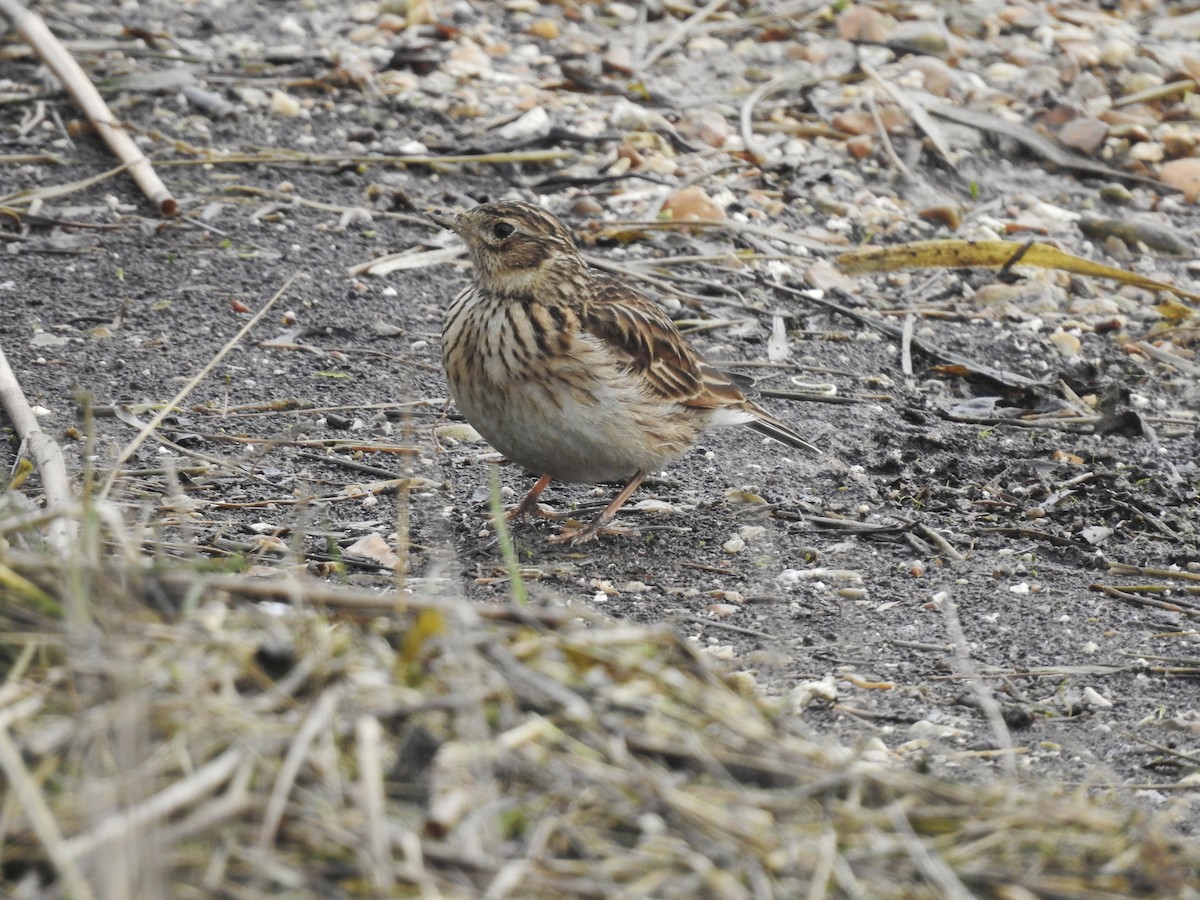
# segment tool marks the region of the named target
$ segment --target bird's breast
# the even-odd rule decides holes
[[[443,340],[444,362],[452,394],[461,412],[490,444],[513,461],[537,473],[576,483],[626,479],[636,471],[659,469],[689,446],[702,423],[692,414],[654,401],[617,361],[602,340],[580,332],[578,320],[570,310],[536,303],[455,303],[449,312]]]

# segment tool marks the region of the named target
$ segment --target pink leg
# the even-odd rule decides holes
[[[541,494],[550,483],[553,478],[549,475],[543,475],[535,484],[518,505],[507,512],[506,519],[511,521],[524,519],[539,511],[537,501]]]
[[[584,543],[593,539],[607,522],[611,520],[645,479],[647,473],[639,470],[610,504],[589,524],[581,528],[565,529],[560,533],[549,538],[550,542],[561,543],[569,542],[573,545]]]

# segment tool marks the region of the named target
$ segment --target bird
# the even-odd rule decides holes
[[[461,414],[495,450],[540,478],[507,517],[519,520],[539,511],[538,498],[552,481],[594,484],[619,481],[625,486],[590,523],[553,534],[549,540],[579,545],[599,535],[645,479],[693,447],[702,431],[711,426],[744,425],[787,446],[819,454],[818,449],[745,395],[749,379],[723,372],[703,361],[661,307],[634,285],[589,267],[563,220],[531,203],[504,200],[484,203],[457,214],[435,209],[425,213],[432,221],[454,232],[464,241],[474,268],[471,280],[452,301],[444,317],[441,351],[450,393]]]

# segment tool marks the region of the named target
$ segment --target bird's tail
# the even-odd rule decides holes
[[[801,437],[789,427],[756,406],[754,406],[755,417],[746,423],[749,427],[762,434],[793,448],[804,450],[820,456],[821,450]]]

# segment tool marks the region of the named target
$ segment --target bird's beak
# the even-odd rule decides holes
[[[443,228],[457,232],[457,216],[443,209],[435,209],[431,210],[426,210],[423,214],[425,217]]]

